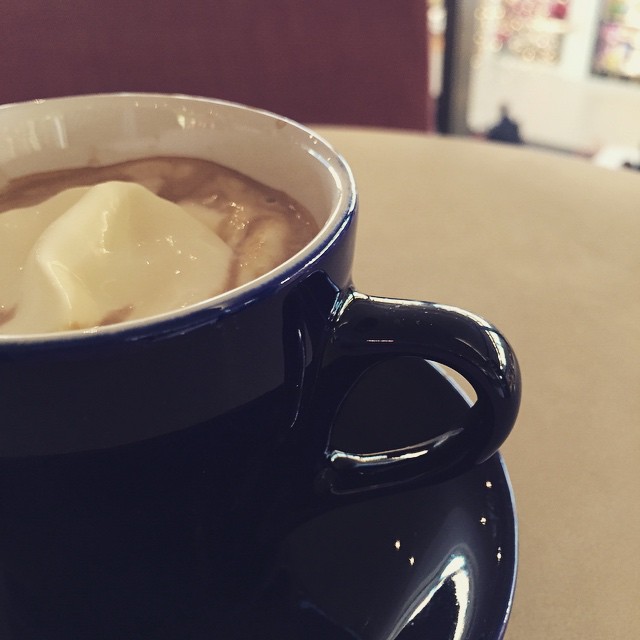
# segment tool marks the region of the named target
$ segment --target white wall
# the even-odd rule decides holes
[[[467,113],[468,127],[474,131],[483,131],[497,119],[499,105],[505,103],[510,106],[513,116],[520,122],[523,137],[530,142],[586,153],[594,153],[603,147],[611,145],[637,147],[640,142],[640,84],[592,76],[589,70],[594,47],[599,13],[599,0],[573,0],[568,19],[568,30],[564,38],[562,56],[558,64],[527,63],[512,56],[491,52],[486,48],[474,59]],[[490,43],[492,34],[489,30],[485,35]],[[489,0],[485,5],[496,4],[496,0]]]

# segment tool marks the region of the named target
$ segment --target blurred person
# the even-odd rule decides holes
[[[520,134],[518,123],[509,115],[508,107],[503,104],[500,108],[500,120],[486,132],[486,139],[493,141],[503,142],[513,144],[525,144]]]

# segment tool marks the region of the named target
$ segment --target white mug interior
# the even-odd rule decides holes
[[[355,189],[352,173],[340,155],[325,141],[309,129],[288,119],[269,112],[220,100],[176,95],[148,94],[103,94],[43,100],[0,106],[0,189],[10,180],[29,174],[77,167],[106,165],[138,158],[158,156],[180,156],[211,160],[241,172],[273,188],[284,191],[306,207],[318,223],[320,231],[306,247],[275,269],[248,284],[196,305],[162,315],[183,314],[207,304],[219,304],[247,289],[290,272],[293,266],[310,260],[339,229],[346,213],[354,209]],[[145,323],[154,319],[147,318],[90,330],[111,332],[122,325]],[[17,336],[2,336],[13,340]]]

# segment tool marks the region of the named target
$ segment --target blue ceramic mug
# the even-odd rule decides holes
[[[220,162],[293,196],[310,210],[321,230],[304,249],[272,271],[239,288],[181,310],[86,331],[0,337],[0,463],[2,536],[0,630],[5,638],[156,637],[171,616],[162,594],[172,592],[172,608],[182,598],[224,608],[244,590],[251,567],[240,558],[255,555],[297,518],[364,493],[444,478],[490,458],[510,432],[521,400],[518,365],[510,346],[494,326],[469,312],[438,304],[371,297],[354,290],[351,278],[357,196],[350,168],[332,147],[307,128],[268,112],[215,100],[166,95],[122,94],[75,97],[4,106],[0,110],[0,166],[3,179],[49,170],[164,155],[197,157]],[[402,434],[388,434],[388,446],[371,450],[365,441],[341,447],[332,427],[348,392],[369,369],[387,360],[406,356],[439,362],[461,373],[474,389],[478,399],[465,416],[433,433],[426,421],[420,436],[409,443]]]

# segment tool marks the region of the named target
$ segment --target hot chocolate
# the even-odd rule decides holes
[[[318,231],[317,224],[306,209],[283,192],[268,187],[240,173],[210,161],[173,157],[157,157],[98,167],[87,167],[36,174],[12,181],[0,194],[0,238],[7,247],[0,259],[0,333],[34,333],[87,328],[155,315],[202,301],[257,278],[287,260],[308,243]]]

